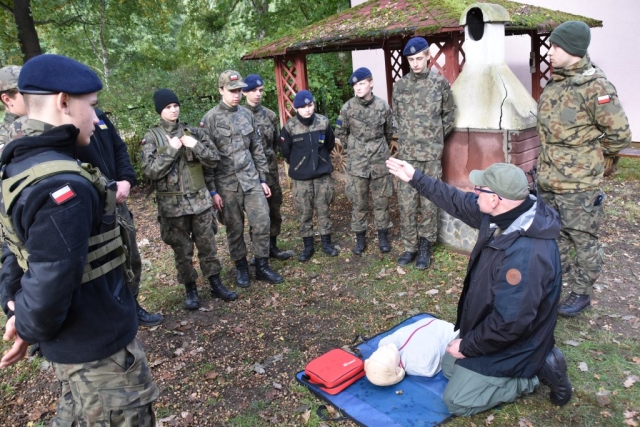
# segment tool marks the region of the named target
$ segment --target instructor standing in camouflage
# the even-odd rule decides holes
[[[200,124],[220,153],[220,161],[215,170],[215,182],[211,192],[214,208],[222,213],[227,231],[227,239],[231,258],[235,263],[237,271],[236,281],[239,286],[247,288],[250,284],[247,256],[248,251],[244,239],[244,218],[247,213],[251,232],[252,250],[256,260],[256,279],[274,283],[281,283],[284,279],[270,267],[268,258],[270,251],[269,236],[270,222],[267,198],[271,196],[271,190],[267,184],[268,166],[260,136],[251,112],[239,104],[242,97],[241,89],[247,86],[238,72],[228,69],[219,76],[218,86],[222,99],[218,105],[205,114]]]
[[[420,37],[415,37],[408,42],[403,51],[411,67],[411,72],[395,83],[393,89],[393,112],[398,133],[398,159],[408,161],[414,168],[422,170],[426,175],[438,178],[442,175],[441,161],[445,138],[453,128],[455,106],[452,92],[448,82],[443,76],[429,69],[430,54],[427,41]],[[432,202],[421,196],[407,183],[398,182],[398,199],[401,216],[401,234],[404,246],[404,252],[398,260],[398,265],[405,266],[415,260],[417,269],[426,269],[430,264],[431,247],[438,237],[438,209]],[[418,212],[422,214],[418,223]]]
[[[280,185],[277,156],[275,151],[279,141],[279,128],[277,116],[273,111],[265,107],[261,103],[264,91],[264,81],[260,75],[250,74],[244,80],[246,87],[241,89],[246,99],[245,108],[252,112],[255,124],[262,139],[263,149],[268,165],[269,171],[266,175],[266,182],[271,192],[271,196],[267,200],[269,208],[270,226],[270,237],[269,256],[279,260],[285,260],[290,258],[290,254],[281,250],[277,246],[277,238],[280,234],[282,222],[281,209],[283,198],[282,189]]]
[[[393,134],[393,119],[391,109],[386,102],[373,94],[373,82],[371,70],[363,67],[354,71],[349,80],[349,84],[353,87],[355,96],[344,104],[336,123],[336,134],[347,151],[346,169],[347,177],[345,192],[352,205],[351,229],[356,233],[356,244],[352,252],[361,256],[367,247],[366,233],[369,198],[369,190],[372,195],[374,214],[374,224],[378,232],[378,240],[380,251],[387,254],[391,249],[388,238],[388,229],[390,225],[389,200],[393,192],[392,178],[385,165],[385,161],[390,157],[390,146]]]
[[[551,47],[549,53],[553,70],[552,78],[547,84],[538,102],[538,131],[541,143],[541,150],[538,160],[538,192],[545,202],[559,212],[562,224],[561,232],[558,241],[563,269],[563,280],[567,283],[571,293],[559,306],[559,314],[566,316],[575,316],[590,306],[590,294],[594,283],[600,275],[603,260],[599,239],[598,230],[603,218],[603,204],[605,197],[601,185],[606,159],[612,157],[631,143],[631,133],[627,118],[618,98],[615,87],[608,81],[603,72],[590,61],[587,52],[590,41],[590,28],[582,22],[570,21],[559,25],[550,36]]]
[[[161,115],[160,123],[150,129],[142,141],[141,166],[144,174],[152,180],[156,191],[161,235],[164,242],[173,248],[178,282],[184,284],[186,293],[185,308],[192,310],[198,309],[200,305],[196,285],[198,274],[193,265],[193,250],[194,242],[198,250],[198,256],[203,276],[209,280],[211,295],[227,301],[237,300],[237,293],[228,290],[221,281],[220,274],[222,268],[218,258],[215,237],[217,229],[212,209],[212,201],[208,191],[214,189],[212,170],[219,160],[218,152],[209,139],[202,130],[179,122],[180,102],[176,95],[169,89],[160,89],[154,93],[155,110]]]
[[[7,143],[11,141],[9,134],[9,126],[20,117],[26,115],[26,109],[22,95],[18,90],[18,80],[21,67],[12,65],[0,69],[0,99],[4,105],[5,109],[4,121],[0,126],[0,154]]]

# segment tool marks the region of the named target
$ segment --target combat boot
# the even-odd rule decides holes
[[[270,239],[270,247],[269,256],[276,259],[281,260],[286,260],[290,258],[291,254],[287,252],[280,250],[277,246],[277,237],[275,236],[271,236]]]
[[[429,267],[430,265],[431,249],[430,251],[431,244],[426,238],[420,237],[419,240],[418,253],[416,259],[416,269],[423,270]]]
[[[154,314],[151,314],[141,307],[136,299],[136,303],[138,322],[139,325],[149,327],[158,325],[162,323],[164,319],[162,315],[158,313]]]
[[[185,298],[185,308],[189,310],[197,310],[200,306],[199,298],[196,285],[195,283],[185,284],[186,297]]]
[[[378,230],[378,238],[379,248],[381,253],[387,253],[391,251],[390,242],[389,244],[388,235],[388,230],[386,229],[382,229]]]
[[[238,297],[238,293],[228,290],[223,284],[219,274],[209,276],[210,290],[212,298],[213,297],[219,298],[225,301],[235,301]]]
[[[322,249],[324,253],[330,256],[336,256],[340,253],[339,252],[333,245],[331,241],[331,236],[332,235],[328,234],[326,235],[322,235],[321,237]]]
[[[272,284],[276,284],[284,281],[284,278],[279,274],[273,270],[271,268],[268,261],[268,258],[260,258],[256,257],[256,279],[266,281]]]
[[[315,237],[312,236],[308,237],[303,237],[304,248],[302,253],[300,254],[298,258],[300,262],[305,262],[309,261],[314,254],[315,253],[314,242],[314,238]]]
[[[411,263],[415,258],[417,254],[417,252],[411,252],[405,251],[398,259],[398,265],[401,266],[405,266]]]
[[[558,314],[563,315],[561,316],[571,317],[579,315],[582,311],[590,307],[590,296],[578,294],[572,292],[564,301],[560,303],[558,310]]]
[[[544,384],[550,387],[551,391],[549,396],[552,403],[558,406],[562,406],[568,403],[572,395],[572,387],[567,374],[567,370],[566,361],[560,349],[554,346],[548,354],[542,367],[537,375],[539,380]]]
[[[249,269],[246,257],[244,257],[236,261],[235,260],[236,272],[236,282],[239,287],[246,288],[250,286]]]
[[[354,248],[352,250],[353,253],[357,255],[362,255],[364,252],[367,246],[366,235],[366,231],[361,231],[363,232],[357,232],[356,235],[356,244]]]

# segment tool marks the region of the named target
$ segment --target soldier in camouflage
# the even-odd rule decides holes
[[[271,269],[269,262],[270,245],[269,240],[270,224],[268,199],[272,194],[267,181],[269,170],[259,130],[250,111],[239,105],[242,95],[241,91],[246,85],[238,71],[226,70],[219,76],[218,85],[222,100],[218,105],[205,114],[200,124],[220,153],[220,161],[215,170],[215,181],[211,193],[215,208],[222,213],[227,231],[227,239],[231,258],[235,263],[237,271],[236,282],[240,287],[250,287],[249,270],[247,259],[247,249],[244,239],[244,220],[246,212],[249,221],[253,253],[256,259],[256,279],[278,284],[284,280],[281,275]]]
[[[12,65],[0,69],[0,99],[4,105],[5,109],[4,121],[0,126],[0,155],[6,144],[10,142],[9,131],[10,125],[20,117],[26,115],[26,109],[22,95],[18,90],[18,79],[21,67]]]
[[[260,75],[250,74],[244,80],[246,87],[241,89],[246,99],[245,108],[252,112],[255,124],[262,139],[263,148],[267,161],[269,171],[266,175],[266,182],[270,189],[271,195],[267,200],[269,206],[270,228],[270,241],[269,256],[279,260],[285,260],[290,258],[290,254],[281,250],[277,247],[277,238],[280,234],[282,222],[281,207],[283,200],[282,189],[280,185],[277,156],[275,150],[278,146],[279,136],[279,129],[278,120],[275,112],[261,105],[264,89],[264,80]]]
[[[393,192],[393,181],[384,163],[390,156],[390,146],[394,130],[391,108],[386,102],[373,94],[373,81],[371,71],[366,68],[359,68],[350,76],[349,83],[354,89],[355,96],[344,104],[336,123],[336,134],[347,151],[346,169],[347,177],[345,192],[352,205],[351,229],[356,233],[356,244],[352,251],[358,255],[362,255],[367,246],[366,234],[369,199],[368,195],[371,190],[374,212],[374,224],[378,232],[378,240],[380,251],[384,253],[390,252],[391,248],[388,239],[388,229],[390,225],[389,202]]]
[[[308,261],[314,253],[313,213],[316,209],[323,252],[330,256],[338,256],[338,251],[333,245],[331,239],[331,231],[332,225],[329,208],[334,198],[334,184],[331,175],[333,168],[330,156],[335,144],[335,137],[328,119],[314,112],[314,98],[309,90],[302,90],[297,93],[294,99],[293,105],[297,112],[296,116],[291,118],[281,130],[281,142],[282,154],[289,165],[288,174],[293,180],[293,196],[295,205],[300,217],[300,232],[303,239],[304,249],[298,258],[302,262]]]
[[[397,158],[409,162],[414,168],[422,170],[427,175],[438,178],[442,175],[441,161],[445,138],[453,129],[455,106],[450,85],[444,77],[429,69],[430,54],[427,41],[420,37],[415,37],[408,42],[403,51],[411,67],[411,72],[394,84],[392,102],[394,118],[398,133],[398,149]],[[398,264],[402,266],[407,265],[415,259],[417,269],[426,269],[430,264],[431,247],[438,237],[438,208],[427,199],[421,196],[405,182],[399,182],[397,192],[401,216],[401,234],[404,246],[404,253],[398,258]],[[417,222],[419,211],[422,218]]]
[[[603,218],[603,203],[605,196],[601,188],[606,159],[614,156],[631,143],[631,134],[628,120],[613,85],[608,81],[603,72],[592,63],[586,53],[590,40],[590,28],[582,22],[568,21],[557,27],[550,36],[551,47],[549,53],[553,70],[552,78],[547,84],[538,102],[538,131],[541,143],[541,150],[538,160],[538,192],[544,201],[559,212],[562,224],[561,234],[558,240],[563,268],[563,279],[572,291],[560,304],[558,313],[565,316],[575,316],[590,306],[590,294],[594,283],[600,275],[602,264],[602,252],[599,242],[598,230]]]
[[[205,133],[200,129],[179,122],[180,104],[176,95],[170,89],[160,89],[154,93],[155,110],[160,114],[161,119],[159,124],[149,130],[142,141],[141,166],[144,174],[152,181],[155,188],[161,236],[164,242],[173,248],[178,282],[185,285],[185,309],[196,310],[200,306],[196,283],[198,275],[193,265],[193,246],[196,245],[203,277],[208,278],[212,296],[228,301],[237,300],[237,293],[228,290],[221,281],[220,274],[222,268],[218,258],[215,237],[217,228],[212,208],[212,202],[209,191],[215,188],[213,181],[213,170],[220,158],[218,152]]]

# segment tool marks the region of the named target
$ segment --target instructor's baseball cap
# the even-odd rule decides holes
[[[472,184],[481,187],[487,187],[498,195],[506,199],[513,200],[523,200],[527,198],[529,194],[529,184],[526,175],[522,169],[512,164],[502,163],[495,163],[483,171],[481,170],[475,170],[471,171],[469,178]]]
[[[239,72],[232,70],[225,70],[219,77],[219,81],[218,88],[225,88],[231,90],[239,89],[243,88],[247,86]]]

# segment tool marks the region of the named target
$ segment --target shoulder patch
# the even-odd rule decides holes
[[[506,279],[509,284],[513,286],[517,285],[521,282],[522,278],[522,275],[518,269],[512,268],[507,271],[506,275]]]
[[[102,130],[107,130],[108,128],[105,122],[101,119],[99,121],[97,126]]]
[[[142,145],[146,144],[146,138],[144,139],[142,139],[141,144]]]
[[[605,95],[603,96],[599,96],[598,99],[598,104],[600,105],[604,104],[609,103],[611,99],[610,95]]]
[[[204,122],[201,121],[199,124],[199,127],[202,127],[200,128],[204,127]]]
[[[60,205],[75,197],[77,195],[67,183],[61,188],[50,193],[51,198],[56,204]]]

